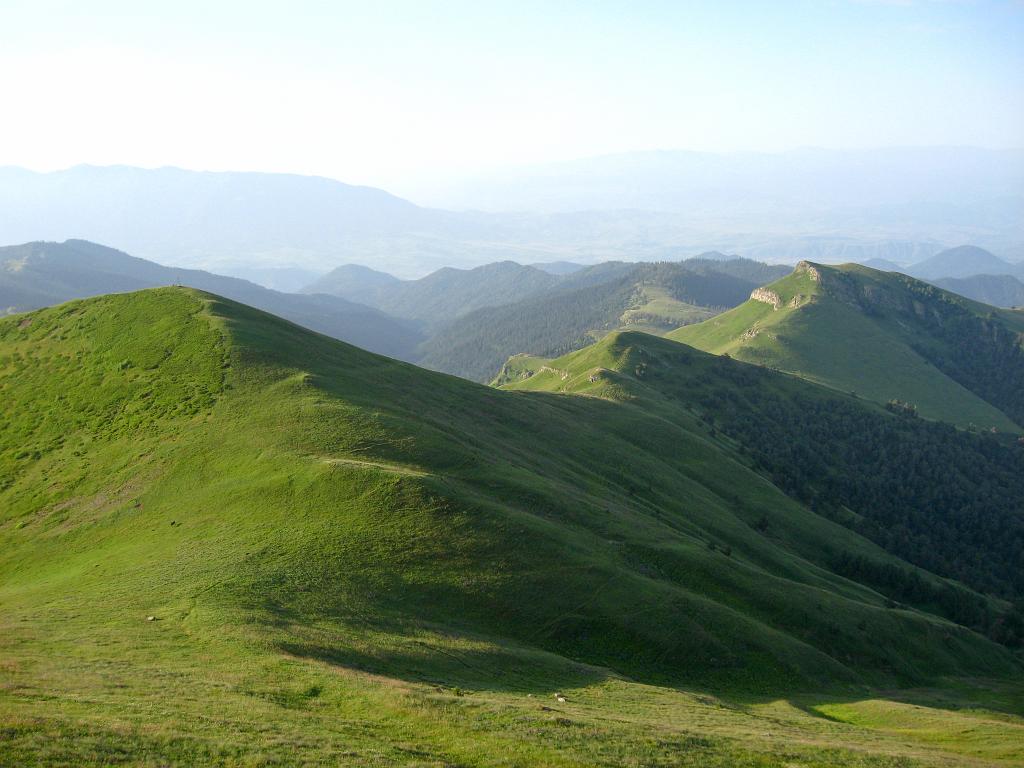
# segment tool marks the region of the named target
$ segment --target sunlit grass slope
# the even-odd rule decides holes
[[[869,686],[936,685],[947,675],[1011,679],[1020,669],[1008,652],[978,635],[925,612],[889,607],[879,594],[829,572],[819,551],[826,545],[892,563],[882,550],[791,501],[749,468],[699,421],[669,423],[655,413],[603,399],[493,390],[373,355],[248,308],[187,289],[162,289],[81,301],[0,321],[0,468],[0,764],[167,763],[414,765],[896,765],[1015,759],[1021,726],[1015,689],[996,684],[947,695],[978,706],[968,713],[931,703],[897,730],[851,720],[878,718]],[[928,740],[933,723],[986,730],[1002,748]],[[769,537],[753,525],[764,518],[772,525]]]
[[[505,389],[591,395],[627,404],[637,411],[675,425],[703,424],[722,450],[762,473],[784,492],[824,516],[875,541],[899,557],[988,594],[1019,602],[1024,586],[1018,566],[1024,536],[1021,501],[1024,497],[1024,445],[1014,435],[976,434],[922,418],[903,407],[883,406],[790,375],[710,354],[670,340],[631,332],[612,334],[590,347],[554,360],[524,356],[511,357],[495,384]],[[888,597],[929,609],[997,638],[1012,647],[1024,646],[1024,614],[1014,615],[977,596],[874,561],[866,562],[844,545],[836,550],[825,541],[814,541],[810,550],[836,571],[881,589]],[[771,530],[766,520],[757,524],[763,534]]]
[[[768,285],[746,303],[704,322],[679,328],[667,337],[710,352],[794,373],[810,380],[883,403],[895,398],[913,404],[923,416],[959,424],[1020,432],[1013,416],[1024,408],[1024,396],[1010,392],[993,395],[991,381],[1019,376],[1023,364],[1019,337],[1015,343],[1011,337],[1024,331],[1024,313],[981,305],[903,275],[881,272],[856,265],[834,267],[801,263],[792,274]],[[978,360],[977,351],[994,342],[997,326],[1008,340],[985,360]]]

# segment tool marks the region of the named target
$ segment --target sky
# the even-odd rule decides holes
[[[639,150],[780,151],[801,147],[854,148],[894,146],[969,145],[993,148],[1024,147],[1024,3],[1020,0],[625,0],[621,2],[412,0],[247,2],[0,0],[0,163],[50,171],[82,163],[304,173],[399,190],[429,177],[458,176],[493,168]]]

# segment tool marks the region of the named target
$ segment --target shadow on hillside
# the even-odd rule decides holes
[[[393,627],[374,623],[374,629],[387,632],[383,642],[375,642],[370,635],[358,639],[317,632],[312,636],[292,636],[276,645],[280,651],[292,657],[408,682],[471,690],[544,696],[613,679],[635,682],[706,699],[708,704],[760,716],[758,709],[782,700],[810,717],[837,722],[846,722],[828,713],[827,708],[877,700],[937,711],[958,712],[983,710],[1024,719],[1024,682],[984,678],[949,678],[899,687],[832,683],[816,689],[806,680],[803,685],[760,685],[756,691],[735,683],[720,684],[682,674],[625,674],[613,669],[570,659],[557,653],[511,643],[445,634],[408,635]]]
[[[349,646],[332,646],[298,642],[281,643],[280,650],[294,657],[318,661],[339,667],[416,683],[424,683],[452,688],[552,695],[559,690],[594,684],[615,675],[609,670],[572,661],[539,651],[512,650],[499,647],[479,648],[443,648],[420,641],[408,640],[406,649],[378,653]]]
[[[781,699],[810,716],[833,722],[844,723],[848,721],[828,713],[828,707],[858,704],[874,700],[926,710],[980,714],[984,711],[996,713],[995,720],[1005,717],[1024,718],[1024,683],[1007,680],[968,678],[952,678],[904,688],[874,687],[865,686],[856,692],[839,688],[821,691],[789,692],[775,696],[738,692],[718,692],[719,696],[741,710],[752,709]]]
[[[445,649],[417,641],[408,641],[413,649],[375,653],[351,647],[336,647],[297,642],[282,644],[279,649],[290,655],[350,670],[471,693],[477,691],[534,695],[541,704],[563,690],[571,701],[572,690],[614,678],[629,680],[612,671],[575,662],[542,652],[503,648]],[[858,690],[792,691],[760,694],[699,684],[691,686],[682,681],[646,684],[672,689],[712,707],[730,709],[754,718],[789,719],[782,711],[769,714],[763,708],[781,701],[810,717],[852,727],[872,729],[882,726],[854,722],[829,713],[831,707],[854,706],[874,700],[891,703],[891,710],[897,722],[909,717],[906,727],[927,729],[935,726],[933,719],[942,712],[953,713],[964,712],[967,717],[1005,722],[1012,732],[1018,726],[1006,717],[1024,718],[1024,686],[1005,681],[957,679],[934,685],[902,689],[873,689],[866,686]],[[885,703],[869,706],[869,711],[889,711]],[[913,709],[900,711],[900,705],[910,705]]]

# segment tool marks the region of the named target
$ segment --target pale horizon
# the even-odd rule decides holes
[[[0,125],[0,164],[47,171],[85,164],[314,175],[391,190],[493,170],[636,152],[668,151],[777,153],[802,148],[976,147],[992,149],[1017,148],[1024,133],[1024,5],[994,0],[960,3],[857,1],[707,4],[648,2],[626,9],[571,3],[554,9],[539,3],[451,3],[429,9],[412,2],[388,2],[369,9],[357,3],[219,4],[213,10],[193,1],[158,10],[107,0],[82,11],[72,2],[8,2],[0,12],[0,66],[17,76],[0,77],[0,96],[9,113],[22,117]]]

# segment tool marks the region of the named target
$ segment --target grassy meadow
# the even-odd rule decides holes
[[[927,611],[900,604],[831,570],[824,553],[838,549],[881,564],[905,565],[865,538],[794,501],[756,472],[736,445],[686,409],[662,410],[635,400],[613,376],[589,380],[592,367],[632,367],[612,338],[577,355],[593,355],[577,372],[538,374],[579,385],[574,394],[492,389],[382,358],[206,293],[172,287],[81,301],[0,320],[0,397],[9,404],[0,431],[0,765],[815,766],[986,766],[1024,764],[1024,694],[1019,657],[985,637]],[[544,390],[541,377],[521,386]]]
[[[778,298],[778,306],[756,298],[702,323],[678,328],[667,337],[715,354],[728,354],[737,359],[793,373],[816,383],[883,403],[895,398],[914,404],[923,416],[953,423],[1020,433],[1020,427],[1000,409],[936,365],[936,359],[950,356],[948,341],[931,338],[935,330],[928,323],[933,313],[955,307],[967,315],[992,316],[1018,334],[1024,327],[1021,312],[999,310],[972,302],[904,277],[852,265],[832,267],[816,266],[800,269],[766,287]]]

